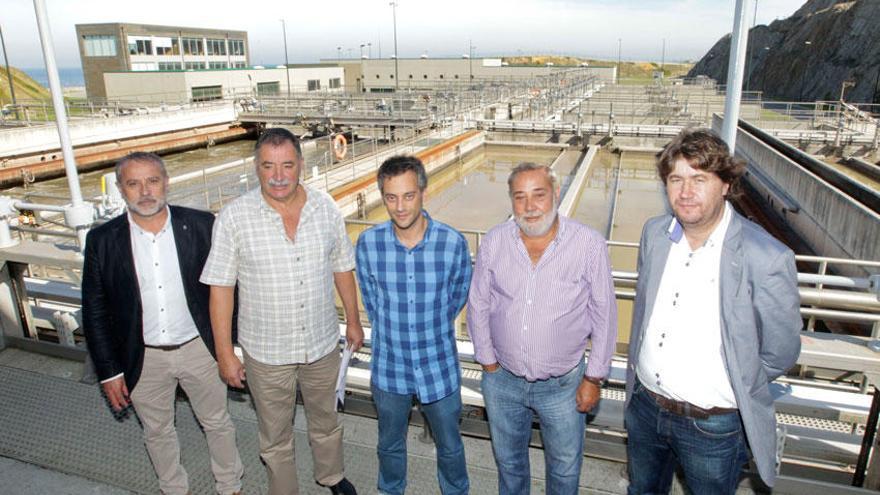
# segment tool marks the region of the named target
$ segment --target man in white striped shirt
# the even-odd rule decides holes
[[[344,307],[347,322],[346,341],[355,351],[364,340],[359,318],[353,272],[354,256],[341,213],[330,196],[299,182],[303,159],[298,139],[284,128],[266,129],[255,145],[255,163],[260,185],[223,208],[214,226],[213,246],[200,280],[211,286],[211,315],[221,376],[228,385],[242,389],[245,375],[255,404],[260,432],[260,451],[268,472],[270,495],[286,495],[298,493],[292,429],[297,383],[303,396],[316,482],[336,494],[356,494],[355,489],[343,475],[342,428],[336,417],[335,385],[340,361],[338,349],[339,331],[333,289],[335,285]],[[235,284],[239,289],[238,336],[244,357],[244,366],[234,354],[231,333]]]

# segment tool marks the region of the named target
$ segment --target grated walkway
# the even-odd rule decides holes
[[[142,441],[142,431],[134,414],[120,420],[115,419],[96,385],[80,383],[75,373],[51,369],[48,363],[21,369],[28,356],[16,355],[12,367],[9,359],[0,360],[0,456],[48,469],[46,474],[56,476],[60,473],[96,482],[107,486],[74,493],[116,493],[112,488],[127,490],[136,493],[158,493],[158,486]],[[375,420],[344,414],[346,475],[363,494],[375,493],[377,465],[375,450],[377,432]],[[182,461],[189,474],[193,494],[214,494],[205,439],[186,400],[178,400],[177,405],[177,428],[181,445]],[[244,493],[257,494],[266,493],[266,475],[258,457],[257,423],[247,395],[231,394],[230,411],[237,428],[238,446],[245,465]],[[408,494],[438,494],[433,446],[417,440],[422,428],[412,426],[408,438]],[[465,437],[465,446],[473,494],[497,494],[497,478],[488,441]],[[328,491],[315,485],[312,480],[312,462],[304,429],[305,419],[298,407],[296,422],[296,451],[301,493],[327,495]],[[543,469],[539,450],[532,453],[533,472]],[[532,493],[544,493],[543,479],[533,478]],[[581,493],[609,493],[604,490],[589,490],[582,488]],[[15,493],[45,493],[36,487],[36,491]]]

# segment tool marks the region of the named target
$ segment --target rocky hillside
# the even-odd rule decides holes
[[[592,66],[617,66],[617,60],[602,60],[567,56],[545,55],[523,55],[519,56],[506,56],[501,59],[512,65],[544,65],[549,62],[557,66],[575,66],[583,63],[587,63]],[[655,62],[642,62],[622,61],[620,68],[620,79],[649,80],[653,77],[654,71],[660,70],[660,64]],[[662,68],[666,77],[679,77],[685,75],[693,64],[679,63],[665,63]]]
[[[853,81],[855,86],[846,90],[846,100],[850,102],[880,102],[880,4],[880,0],[809,0],[789,18],[775,21],[768,26],[760,25],[750,30],[746,74],[744,88],[763,91],[765,99],[814,101],[839,99],[843,81]],[[687,75],[708,75],[722,84],[726,83],[731,36],[727,35],[716,43]]]

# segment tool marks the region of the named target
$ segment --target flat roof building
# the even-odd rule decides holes
[[[103,75],[108,72],[139,71],[174,71],[243,68],[250,66],[247,32],[240,31],[122,23],[102,23],[98,24],[79,24],[75,26],[88,98],[108,98]]]

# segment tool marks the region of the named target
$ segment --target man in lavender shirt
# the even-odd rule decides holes
[[[488,415],[494,454],[498,470],[500,494],[528,494],[530,489],[529,444],[533,415],[538,415],[545,454],[547,494],[577,494],[583,454],[585,414],[599,403],[601,384],[607,375],[616,341],[617,317],[613,283],[605,240],[595,231],[575,221],[558,215],[559,186],[549,167],[524,162],[512,170],[508,182],[514,218],[493,228],[484,237],[477,257],[468,304],[467,322],[477,361],[483,366],[482,391]],[[591,352],[586,367],[583,354],[590,340]]]

